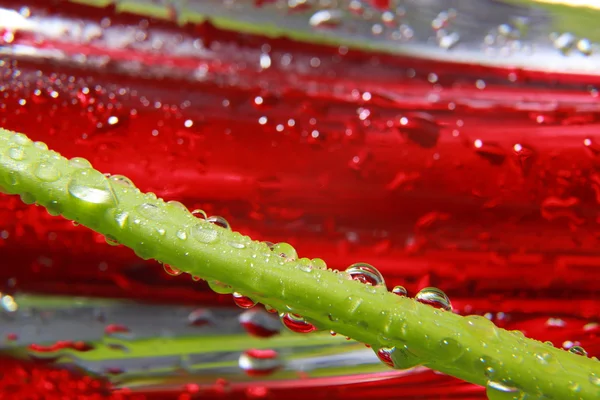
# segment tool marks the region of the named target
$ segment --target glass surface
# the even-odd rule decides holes
[[[129,176],[141,190],[226,218],[234,229],[259,240],[291,243],[302,257],[320,257],[339,270],[361,260],[381,270],[389,288],[402,284],[413,297],[423,287],[436,286],[450,296],[455,313],[484,315],[502,328],[522,330],[526,335],[567,349],[581,344],[591,357],[599,355],[600,204],[600,65],[598,11],[593,5],[576,7],[539,1],[450,0],[362,1],[309,0],[71,1],[0,1],[0,125],[44,142],[67,157],[87,157],[99,171]],[[169,276],[156,261],[141,261],[128,249],[110,246],[100,235],[21,202],[18,197],[1,195],[0,225],[0,393],[19,400],[34,392],[87,398],[416,399],[483,399],[484,389],[420,367],[400,372],[387,367],[364,345],[328,332],[295,335],[261,307],[241,310],[228,295],[218,295],[188,275]]]

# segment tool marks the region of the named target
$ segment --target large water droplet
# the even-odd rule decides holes
[[[299,257],[294,247],[287,243],[283,243],[278,243],[272,246],[272,251],[276,254],[283,258],[286,262],[290,261],[294,261]]]
[[[452,311],[452,306],[450,300],[446,294],[441,290],[437,288],[432,287],[428,287],[420,290],[415,297],[415,300],[423,304],[426,304],[434,307],[440,309],[447,311]]]
[[[69,164],[71,167],[83,169],[88,169],[93,168],[91,164],[87,159],[79,157],[76,157],[69,160]]]
[[[301,333],[309,333],[315,331],[316,327],[310,323],[300,316],[290,313],[284,313],[281,318],[282,323],[289,329],[294,332]]]
[[[480,338],[493,341],[498,339],[498,332],[496,326],[488,319],[482,316],[476,315],[470,315],[462,319],[463,323],[466,325],[467,331],[472,331]]]
[[[116,185],[128,188],[135,188],[135,186],[132,181],[128,178],[122,175],[111,175],[109,179],[110,183]]]
[[[327,265],[325,261],[323,259],[319,258],[314,258],[316,259],[312,259],[311,262],[312,269],[317,270],[325,270],[327,269]]]
[[[209,225],[204,224],[203,222],[192,227],[191,232],[193,238],[201,243],[210,244],[217,242],[218,238],[218,232]]]
[[[567,350],[571,353],[587,357],[588,355],[587,351],[581,346],[573,346]]]
[[[279,358],[278,354],[275,350],[267,349],[253,349],[245,351],[241,354],[238,363],[240,368],[245,371],[246,374],[250,376],[263,376],[268,375],[274,372],[282,366],[282,362]]]
[[[234,303],[241,308],[248,309],[254,307],[257,303],[250,298],[241,294],[242,293],[235,292],[234,291],[232,295]]]
[[[388,348],[386,347],[382,347],[382,348],[377,349],[376,354],[380,361],[392,368],[395,368],[394,363],[392,359],[392,355],[395,350],[395,347]]]
[[[464,352],[462,345],[454,339],[450,338],[444,338],[439,343],[438,350],[436,353],[440,359],[449,361],[453,361],[461,357]]]
[[[81,169],[73,173],[68,184],[68,192],[75,198],[86,203],[101,205],[109,207],[116,205],[116,201],[105,176],[96,170],[90,169]]]
[[[593,385],[599,387],[600,387],[600,376],[592,372],[589,375],[589,382]]]
[[[173,276],[178,276],[182,274],[183,272],[180,270],[168,264],[163,264],[163,268],[168,275]]]
[[[492,381],[488,381],[486,387],[486,394],[489,400],[517,400],[521,398],[521,391],[516,388],[501,382]]]
[[[21,147],[10,147],[8,151],[8,156],[12,159],[16,161],[21,161],[25,159],[26,155],[24,149]]]
[[[207,218],[207,221],[222,228],[229,230],[231,230],[231,229],[230,225],[226,219],[220,216],[212,216]]]
[[[342,21],[342,14],[341,10],[321,10],[316,12],[310,17],[309,22],[310,25],[315,28],[333,28],[338,26]]]
[[[165,219],[165,212],[158,206],[154,204],[150,203],[143,203],[137,207],[137,211],[144,217],[150,220],[160,221]]]
[[[60,171],[51,163],[46,163],[42,162],[37,165],[34,172],[35,176],[41,180],[47,182],[54,182],[60,179],[61,175]]]
[[[282,328],[281,323],[276,316],[264,311],[261,309],[251,309],[241,314],[238,318],[241,325],[250,335],[258,337],[270,337],[279,333]]]
[[[408,296],[408,293],[405,287],[401,286],[396,286],[392,289],[392,293],[397,295],[405,297]]]
[[[214,280],[209,280],[208,282],[208,286],[215,292],[219,294],[231,294],[234,292],[233,291],[232,287],[221,282]]]
[[[203,210],[199,209],[196,209],[192,211],[191,214],[198,218],[203,220],[207,220],[207,215]]]
[[[382,275],[376,268],[369,264],[365,263],[355,263],[346,269],[345,272],[347,274],[354,280],[356,280],[362,283],[367,284],[374,286],[384,286],[385,282]]]

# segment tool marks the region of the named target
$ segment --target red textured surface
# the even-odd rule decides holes
[[[180,31],[197,36],[213,48],[215,58],[203,60],[183,56],[171,61],[135,48],[108,53],[116,64],[133,56],[148,67],[174,62],[183,73],[203,64],[210,79],[192,82],[181,77],[146,78],[123,75],[110,63],[99,71],[35,60],[8,61],[0,69],[4,97],[0,109],[0,126],[29,134],[67,157],[86,156],[99,171],[128,175],[141,190],[228,218],[234,229],[258,239],[290,242],[302,257],[323,257],[331,267],[342,269],[356,261],[370,262],[382,272],[389,287],[405,285],[411,295],[424,286],[440,286],[461,313],[491,313],[497,324],[561,346],[564,341],[580,342],[592,356],[600,353],[594,317],[599,316],[600,208],[600,112],[596,109],[598,93],[590,89],[600,78],[469,67],[351,51],[343,56],[335,49],[220,31],[208,24]],[[17,197],[0,197],[2,226],[0,290],[149,299],[154,301],[233,304],[230,297],[216,295],[186,275],[168,277],[157,263],[139,261],[129,249],[109,247],[101,236],[46,213],[40,208],[23,205]],[[330,383],[309,393],[324,398],[385,398],[406,385],[427,398],[467,398],[481,395],[481,390],[449,378],[443,386],[394,380],[359,391]],[[102,384],[45,369],[9,363],[1,385],[41,397],[45,383],[26,386],[19,374],[28,368],[63,382],[87,382],[83,391],[105,390]],[[16,42],[75,53],[102,54],[102,48],[19,35]],[[297,60],[320,57],[321,68],[291,73],[274,62],[288,52]],[[44,10],[43,2],[30,2],[38,12],[97,19],[98,11],[78,6]],[[250,62],[264,43],[269,42],[274,65],[265,72],[239,65]],[[271,398],[304,398],[293,387],[269,388]],[[242,389],[220,394],[223,398],[268,397]],[[113,23],[133,24],[138,16],[112,15]],[[148,31],[159,27],[177,32],[179,28],[151,21]],[[565,327],[547,326],[548,318],[563,318]],[[523,110],[518,104],[537,103],[539,111]],[[474,87],[478,78],[486,81],[485,91]],[[426,79],[433,72],[439,77],[435,85]],[[163,398],[165,393],[149,393],[147,398]],[[107,122],[112,115],[119,119],[113,126]],[[549,103],[557,106],[553,111],[544,111]]]

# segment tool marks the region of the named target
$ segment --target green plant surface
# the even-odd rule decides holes
[[[40,142],[33,142],[24,135],[0,129],[0,185],[7,194],[18,194],[25,203],[43,205],[51,215],[60,215],[105,235],[111,242],[115,241],[134,250],[141,259],[155,259],[206,280],[221,292],[237,291],[277,310],[301,315],[320,329],[331,330],[369,344],[375,349],[390,348],[395,367],[402,369],[422,365],[479,385],[487,385],[489,399],[596,399],[600,397],[600,364],[598,360],[580,356],[499,328],[482,316],[461,316],[392,294],[382,286],[373,287],[348,278],[346,274],[314,267],[309,259],[293,259],[282,257],[271,250],[268,245],[198,218],[178,203],[166,203],[151,193],[143,193],[123,176],[107,176],[94,169],[87,160],[80,158],[66,159]]]

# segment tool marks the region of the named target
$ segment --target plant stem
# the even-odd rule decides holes
[[[600,364],[597,360],[577,355],[525,337],[519,332],[511,332],[498,328],[487,319],[477,316],[462,317],[388,292],[384,287],[373,287],[347,278],[346,274],[310,267],[311,261],[307,259],[290,261],[274,253],[266,244],[217,226],[193,215],[177,203],[166,203],[152,194],[143,194],[124,177],[114,176],[109,178],[93,168],[86,160],[79,158],[68,160],[39,142],[34,143],[24,135],[0,129],[0,185],[8,194],[19,194],[24,202],[44,206],[53,215],[61,215],[88,227],[132,249],[143,259],[152,258],[209,281],[218,281],[234,290],[283,312],[291,312],[301,315],[320,329],[330,329],[370,345],[377,350],[381,348],[391,349],[391,356],[397,369],[423,365],[479,385],[488,385],[489,399],[597,399],[600,395]]]

